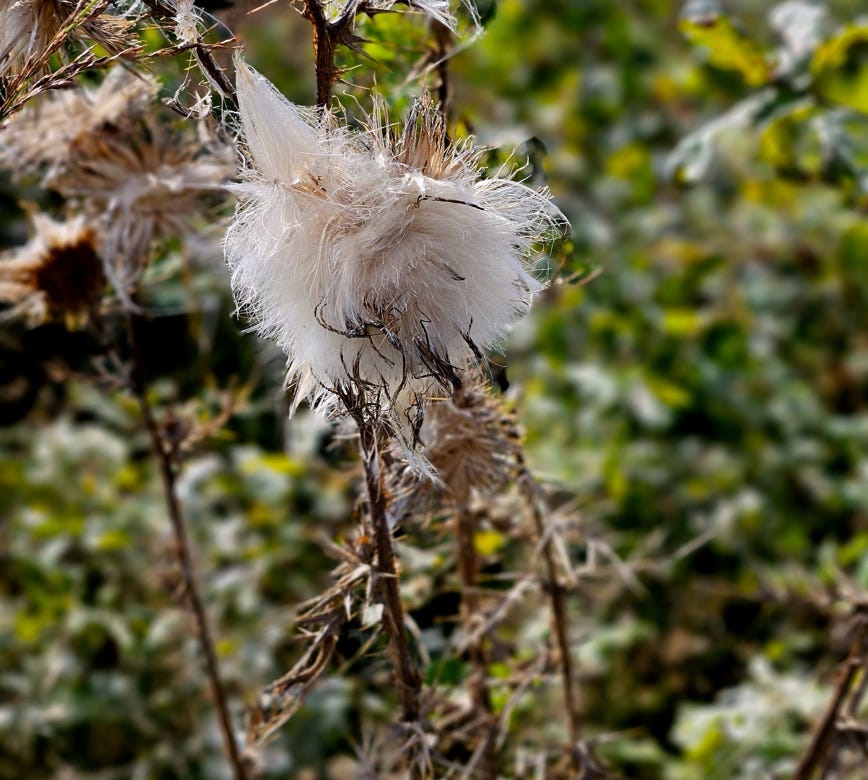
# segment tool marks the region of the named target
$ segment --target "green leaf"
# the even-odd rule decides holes
[[[815,78],[815,90],[826,99],[868,114],[868,22],[848,24],[835,36],[826,41],[817,48],[811,63],[811,71]]]
[[[679,28],[691,43],[706,50],[709,64],[720,69],[737,71],[749,86],[761,86],[769,81],[770,73],[769,66],[758,43],[734,25],[727,16],[711,13],[683,18],[679,21]]]

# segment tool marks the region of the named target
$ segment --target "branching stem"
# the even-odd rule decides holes
[[[221,679],[217,657],[203,601],[198,589],[186,523],[176,489],[176,463],[171,447],[165,439],[147,395],[147,383],[142,354],[135,328],[135,315],[130,312],[127,316],[127,329],[132,361],[131,385],[138,402],[141,415],[149,436],[154,455],[159,465],[165,501],[174,539],[174,549],[182,575],[185,595],[193,616],[201,649],[205,659],[207,674],[227,755],[235,780],[247,780],[248,775],[234,735],[226,696]]]
[[[545,540],[542,547],[543,559],[546,572],[546,588],[549,598],[552,614],[552,622],[558,648],[564,691],[565,706],[567,710],[571,760],[576,773],[584,770],[585,759],[580,745],[581,733],[581,718],[578,705],[575,678],[570,647],[566,598],[567,592],[560,582],[551,538],[546,533],[544,514],[539,493],[539,487],[523,463],[520,468],[519,479],[520,488],[531,511],[536,533],[541,540]]]
[[[329,20],[320,0],[305,0],[304,17],[310,21],[313,28],[313,42],[315,57],[315,68],[317,88],[317,96],[316,103],[319,108],[327,108],[331,102],[332,88],[339,77],[340,73],[334,62],[336,48],[342,43],[349,43],[352,39],[352,23],[356,16],[364,11],[364,3],[353,0],[349,0],[339,16],[333,21]]]
[[[868,639],[868,616],[857,614],[857,624],[849,655],[842,663],[838,671],[838,682],[824,714],[805,752],[802,756],[793,775],[793,780],[810,780],[830,752],[836,739],[839,719],[849,697],[858,693],[859,689],[856,685],[861,669],[864,674],[868,673],[868,648],[865,643]]]
[[[382,623],[389,639],[389,650],[398,682],[398,689],[402,710],[402,718],[405,722],[416,723],[420,716],[420,702],[421,678],[412,657],[405,627],[405,615],[400,593],[400,583],[397,571],[391,532],[386,515],[387,502],[379,444],[373,422],[357,420],[364,467],[370,520],[376,555],[376,573],[383,600],[384,609]]]

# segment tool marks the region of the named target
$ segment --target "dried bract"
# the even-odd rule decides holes
[[[50,321],[61,321],[71,328],[79,327],[91,320],[97,311],[105,286],[102,262],[97,252],[95,231],[80,216],[64,222],[58,222],[43,214],[35,214],[32,220],[33,235],[26,245],[0,255],[0,300],[13,306],[4,316],[24,316],[32,327]]]
[[[474,492],[490,495],[503,488],[514,475],[521,455],[520,440],[512,417],[501,405],[478,374],[468,372],[470,378],[455,391],[452,397],[432,404],[426,414],[420,437],[424,446],[423,453],[436,472],[448,498],[459,506],[466,506]]]
[[[296,403],[305,398],[322,411],[335,408],[335,389],[355,383],[402,424],[431,397],[450,393],[460,382],[457,363],[496,343],[515,319],[526,311],[541,283],[528,272],[538,243],[554,236],[565,224],[547,191],[536,191],[510,178],[482,178],[478,152],[469,145],[448,143],[441,115],[426,97],[417,102],[402,133],[395,136],[377,111],[368,128],[356,132],[341,125],[332,113],[307,110],[288,102],[266,79],[239,61],[237,87],[247,163],[236,191],[241,200],[224,244],[239,310],[251,318],[255,331],[276,341],[289,357],[288,377],[296,383]]]
[[[100,227],[101,252],[106,264],[106,273],[123,298],[147,262],[153,240],[184,235],[195,218],[202,215],[216,195],[224,195],[224,183],[234,173],[234,151],[229,144],[197,135],[189,124],[176,131],[146,111],[157,91],[154,82],[113,71],[97,91],[53,95],[12,119],[0,135],[0,157],[7,166],[42,173],[42,184],[80,203],[85,213]]]
[[[202,14],[201,10],[197,8],[193,0],[176,0],[174,19],[175,23],[174,32],[175,36],[183,43],[193,43],[200,38],[199,26],[201,22]]]
[[[130,44],[129,31],[131,26],[129,21],[112,15],[101,13],[89,3],[72,0],[0,0],[0,78],[18,73],[26,65],[31,65],[44,58],[40,70],[44,70],[48,65],[47,56],[56,37],[66,28],[65,42],[93,42],[113,53],[120,52]],[[76,24],[76,15],[81,15],[82,23]]]
[[[115,66],[98,87],[63,90],[49,93],[34,101],[4,124],[0,133],[0,163],[17,175],[34,174],[41,176],[43,186],[51,187],[55,177],[61,175],[64,168],[88,153],[88,145],[93,135],[126,131],[145,115],[157,96],[159,85],[153,78]]]

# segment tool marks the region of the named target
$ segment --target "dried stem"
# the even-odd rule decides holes
[[[453,34],[449,27],[438,21],[433,19],[432,24],[434,36],[434,43],[431,51],[431,55],[437,74],[437,87],[439,108],[447,122],[450,116],[452,91],[449,78],[448,63],[453,47]]]
[[[315,67],[317,87],[317,106],[323,108],[328,107],[331,101],[332,88],[342,72],[335,66],[334,58],[337,47],[342,44],[349,45],[356,41],[352,34],[352,23],[356,16],[367,11],[365,3],[354,0],[349,0],[335,21],[329,21],[320,0],[304,0],[305,6],[304,17],[311,22],[313,29],[313,42],[315,57]]]
[[[369,516],[376,554],[375,571],[383,601],[384,609],[382,623],[389,639],[389,650],[398,680],[398,690],[402,708],[402,718],[405,722],[416,723],[420,716],[420,702],[421,678],[411,655],[405,627],[405,617],[400,592],[391,532],[386,515],[387,501],[379,446],[385,444],[378,441],[374,423],[357,417],[368,500]]]
[[[456,555],[461,587],[461,622],[468,637],[474,636],[473,625],[482,613],[477,582],[478,574],[478,560],[474,543],[475,517],[464,504],[457,510],[455,518]],[[470,686],[474,712],[482,714],[489,725],[484,736],[485,744],[482,748],[481,768],[483,777],[496,780],[498,776],[497,742],[498,722],[493,710],[486,682],[487,662],[484,644],[484,634],[470,640],[468,655],[474,668]]]
[[[207,673],[227,756],[236,780],[247,780],[248,776],[234,735],[226,697],[220,675],[217,657],[203,602],[196,581],[187,527],[176,489],[177,472],[173,449],[165,439],[147,395],[147,384],[142,355],[135,327],[135,315],[130,312],[127,316],[127,329],[132,361],[131,387],[139,403],[141,415],[150,438],[152,450],[159,464],[166,506],[168,512],[175,543],[174,547],[184,583],[184,591],[193,615],[202,652],[205,658]]]
[[[543,559],[546,572],[545,588],[548,594],[552,613],[552,622],[560,657],[560,662],[564,691],[564,699],[568,717],[568,727],[571,761],[576,772],[583,772],[587,758],[580,744],[581,734],[581,720],[577,699],[575,677],[570,648],[566,596],[566,591],[560,582],[551,536],[546,533],[544,513],[539,487],[525,465],[521,463],[519,469],[519,487],[530,509],[537,535],[543,541],[542,546]]]
[[[793,775],[793,780],[811,780],[815,775],[815,771],[825,760],[837,739],[839,730],[839,720],[848,698],[861,695],[860,685],[856,685],[859,678],[859,670],[868,673],[868,648],[865,643],[868,638],[868,616],[857,613],[855,631],[849,654],[838,670],[839,679],[825,712],[806,751],[802,756]]]

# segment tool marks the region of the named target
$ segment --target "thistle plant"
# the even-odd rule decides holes
[[[294,105],[238,54],[234,90],[204,43],[203,13],[193,2],[154,2],[145,3],[167,38],[166,57],[191,51],[207,90],[214,89],[225,110],[220,127],[207,114],[213,100],[209,90],[181,128],[153,117],[160,81],[136,68],[110,67],[116,55],[139,51],[99,36],[134,29],[137,18],[102,18],[108,7],[55,4],[27,43],[9,41],[0,53],[7,84],[17,85],[0,132],[0,162],[64,200],[65,222],[36,216],[31,243],[0,261],[0,297],[35,322],[55,318],[95,325],[102,314],[119,315],[126,331],[126,379],[137,403],[161,477],[187,604],[193,616],[229,763],[237,780],[247,777],[260,749],[299,708],[328,668],[347,625],[360,620],[374,645],[382,632],[400,707],[397,736],[370,765],[420,778],[439,776],[500,777],[510,709],[533,680],[560,663],[570,718],[569,772],[591,767],[582,757],[561,575],[549,549],[559,530],[547,526],[546,499],[524,464],[519,433],[509,412],[484,380],[489,350],[497,349],[546,283],[537,267],[547,244],[566,231],[567,223],[547,189],[530,187],[514,165],[490,172],[472,138],[450,138],[447,110],[421,85],[403,122],[390,119],[385,99],[374,93],[356,118],[331,100],[331,89],[342,75],[333,58],[339,45],[358,49],[357,18],[402,10],[423,16],[434,28],[438,95],[448,96],[448,53],[459,22],[445,0],[305,2],[304,14],[313,26],[317,84],[316,107]],[[273,341],[286,357],[291,414],[304,402],[317,413],[349,421],[360,450],[364,488],[355,528],[345,543],[327,545],[340,561],[333,586],[303,607],[297,621],[308,637],[308,648],[293,668],[270,686],[249,714],[246,745],[241,745],[224,688],[177,485],[187,440],[197,438],[152,402],[140,336],[142,281],[167,241],[179,240],[210,215],[228,190],[238,200],[223,243],[238,313],[256,334]],[[424,679],[425,654],[406,610],[397,534],[446,516],[453,540],[451,558],[461,591],[460,628],[451,651],[469,663],[468,702],[457,702]],[[543,548],[561,659],[550,652],[516,674],[505,709],[494,706],[488,671],[503,621],[539,583],[536,573],[523,573],[506,594],[485,594],[475,536],[495,523]],[[88,63],[108,70],[97,87],[72,86],[70,79]],[[52,54],[61,45],[86,47],[78,59],[58,65]],[[69,274],[87,278],[90,295],[73,300]],[[43,7],[35,3],[0,10],[14,21]],[[494,517],[500,501],[519,508],[514,522]],[[94,40],[110,53],[98,57],[87,42]],[[49,91],[62,76],[67,90]],[[177,97],[163,101],[180,109]]]

